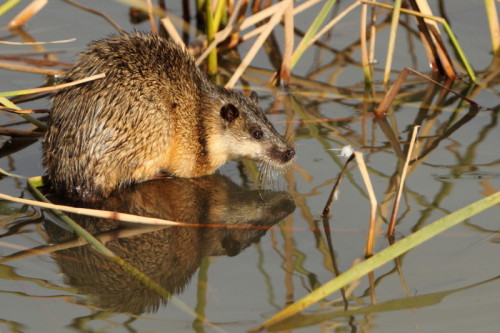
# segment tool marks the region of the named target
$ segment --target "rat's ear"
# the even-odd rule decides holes
[[[239,115],[239,112],[237,108],[232,104],[227,104],[223,106],[222,107],[220,111],[220,115],[223,119],[229,123],[233,122]]]
[[[260,102],[259,101],[259,97],[258,94],[254,91],[251,91],[250,98],[250,99],[256,103]]]

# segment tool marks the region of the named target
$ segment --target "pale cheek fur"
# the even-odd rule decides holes
[[[259,160],[263,158],[263,151],[262,144],[249,139],[244,140],[234,140],[231,144],[231,155],[236,156],[240,156],[246,157],[252,159],[257,159]]]
[[[226,162],[230,157],[230,147],[232,143],[230,136],[224,136],[220,137],[212,137],[208,139],[207,147],[210,153],[209,155],[211,167],[217,168]]]

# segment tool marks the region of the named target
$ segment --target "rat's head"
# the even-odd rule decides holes
[[[257,94],[252,93],[250,98],[238,92],[225,92],[218,114],[218,127],[222,129],[219,133],[219,137],[227,154],[231,157],[244,157],[261,162],[274,167],[283,167],[289,164],[295,156],[295,150],[276,130],[266,117],[258,102]]]

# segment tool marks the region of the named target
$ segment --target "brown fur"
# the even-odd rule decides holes
[[[213,173],[217,168],[230,159],[237,157],[246,157],[275,166],[283,166],[289,163],[296,153],[276,131],[255,101],[240,93],[226,90],[213,84],[197,69],[191,56],[175,44],[160,37],[137,33],[118,35],[92,43],[63,78],[65,82],[80,79],[94,74],[105,73],[106,78],[64,89],[54,95],[49,128],[43,143],[44,161],[52,186],[57,192],[82,201],[92,201],[107,196],[118,187],[150,179],[162,171],[181,177],[197,177]]]

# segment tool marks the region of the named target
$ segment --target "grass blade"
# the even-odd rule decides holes
[[[361,4],[360,2],[355,2],[349,6],[337,15],[318,32],[306,42],[304,49],[308,48],[314,43],[322,36],[326,33],[330,31],[334,26],[348,14]]]
[[[25,25],[25,23],[36,15],[48,2],[48,0],[34,0],[12,19],[7,26],[7,28],[12,29],[20,28],[21,26]]]
[[[360,37],[361,45],[362,66],[364,75],[364,79],[366,86],[372,82],[372,72],[371,65],[369,59],[367,45],[367,4],[362,4],[361,10],[361,14],[360,21],[361,19],[360,30],[361,35]]]
[[[95,75],[79,80],[77,80],[67,83],[51,86],[21,90],[16,91],[0,92],[0,97],[6,97],[22,95],[35,93],[39,93],[43,92],[52,91],[65,88],[71,86],[84,83],[98,79],[105,78],[104,72],[99,74]],[[11,106],[4,104],[5,106],[11,107]],[[0,103],[3,103],[0,99]]]
[[[387,55],[385,68],[383,82],[384,85],[388,83],[391,70],[392,61],[394,50],[397,33],[397,31],[399,20],[401,9],[402,0],[396,0],[394,3],[393,12],[391,21],[391,25]]]
[[[47,125],[44,123],[35,118],[30,116],[27,114],[20,114],[18,115],[31,123],[35,125],[39,128],[45,130],[47,129]],[[16,110],[21,110],[21,108],[16,105],[8,99],[0,95],[0,104],[1,104],[9,108]]]
[[[276,331],[297,330],[301,328],[309,327],[315,325],[319,325],[327,321],[334,321],[338,318],[347,318],[357,316],[377,316],[377,314],[387,312],[392,312],[404,310],[413,310],[432,306],[440,303],[448,296],[478,287],[500,279],[499,276],[465,287],[427,294],[423,294],[384,301],[356,308],[331,312],[326,311],[318,314],[297,315],[284,322],[272,327],[272,331]]]
[[[418,16],[416,16],[419,27],[426,37],[422,39],[427,43],[427,45],[438,58],[434,60],[439,60],[440,71],[442,70],[446,76],[454,80],[457,75],[452,63],[450,56],[447,51],[436,21],[427,19],[422,19]],[[432,11],[426,0],[414,0],[410,3],[414,10],[428,16],[433,17]],[[433,59],[429,58],[432,62]]]
[[[362,153],[357,151],[354,151],[355,158],[369,197],[371,206],[370,214],[369,225],[366,244],[365,255],[366,257],[370,257],[373,253],[374,242],[375,234],[375,220],[377,208],[377,202],[367,168]]]
[[[328,217],[330,213],[331,208],[330,208],[333,201],[336,195],[337,191],[337,189],[345,173],[346,173],[347,167],[351,161],[355,158],[355,154],[351,154],[351,155],[347,160],[344,165],[331,191],[324,208],[322,213],[322,217]]]
[[[488,19],[492,43],[492,50],[495,55],[500,56],[500,27],[498,14],[495,3],[495,0],[485,0],[485,7]]]
[[[291,67],[293,68],[307,48],[307,45],[309,41],[315,34],[317,32],[331,10],[333,6],[336,2],[336,0],[328,0],[324,5],[320,11],[318,15],[311,25],[295,51],[292,58]]]
[[[401,9],[401,12],[416,16],[435,21],[442,24],[451,42],[457,53],[459,58],[462,62],[469,76],[473,82],[477,83],[477,78],[469,62],[461,48],[459,43],[447,21],[440,17],[426,15],[416,11],[405,9]],[[392,6],[380,3],[376,3],[372,1],[358,0],[362,3],[370,4],[376,6],[392,10],[395,8]]]
[[[46,75],[61,75],[65,73],[66,72],[65,70],[57,69],[48,69],[30,65],[24,65],[12,63],[10,62],[0,61],[0,68],[15,71],[25,72],[30,73]]]
[[[285,11],[284,16],[284,49],[282,62],[280,72],[281,80],[287,84],[290,84],[291,69],[290,65],[293,52],[294,42],[294,27],[293,6],[293,2],[291,2],[288,7]]]
[[[225,86],[225,87],[230,89],[233,88],[236,82],[241,76],[246,68],[249,66],[251,61],[255,56],[265,41],[283,17],[285,11],[288,7],[292,1],[290,0],[285,0],[279,3],[280,7],[276,11],[271,18],[266,24],[264,29],[253,45],[232,76]]]
[[[76,7],[94,14],[100,16],[113,26],[119,33],[124,32],[124,30],[110,17],[106,14],[104,13],[89,7],[87,7],[76,2],[72,0],[63,0],[63,1]]]
[[[118,221],[134,223],[144,223],[150,225],[160,225],[164,226],[168,225],[185,226],[197,226],[196,224],[177,222],[163,219],[146,217],[135,215],[110,211],[92,209],[52,204],[48,200],[44,200],[42,194],[35,191],[33,192],[37,194],[37,198],[44,202],[20,198],[15,197],[1,193],[0,194],[0,199],[8,200],[14,202],[30,205],[53,210],[56,210],[106,219],[113,219]],[[28,184],[36,182],[39,177],[30,178]],[[31,184],[30,188],[32,188],[36,185]]]
[[[12,8],[22,0],[7,0],[6,2],[1,5],[0,6],[0,16],[1,16]]]
[[[416,140],[416,138],[420,125],[415,125],[413,129],[412,135],[409,146],[406,159],[405,158],[405,163],[401,174],[397,196],[394,203],[393,210],[391,215],[390,222],[387,234],[388,237],[394,237],[394,232],[396,220],[396,216],[398,211],[401,196],[403,191],[407,173],[408,168],[411,158]]]
[[[214,16],[212,10],[212,0],[205,0],[204,4],[205,8],[207,40],[209,44],[213,43],[215,39],[216,30]],[[217,49],[215,46],[208,55],[208,75],[215,75],[217,72],[218,63],[217,60]]]
[[[361,263],[353,267],[341,275],[325,284],[283,310],[251,331],[256,332],[262,330],[287,318],[299,312],[343,287],[388,262],[432,238],[444,231],[494,205],[500,203],[500,191],[494,194],[479,200],[448,215],[439,219],[431,224],[408,236],[383,250]]]
[[[4,41],[0,41],[0,44],[10,45],[25,46],[36,46],[48,44],[55,44],[72,42],[76,40],[76,38],[70,38],[72,39],[60,40],[53,41],[49,41],[25,42],[18,42]]]

